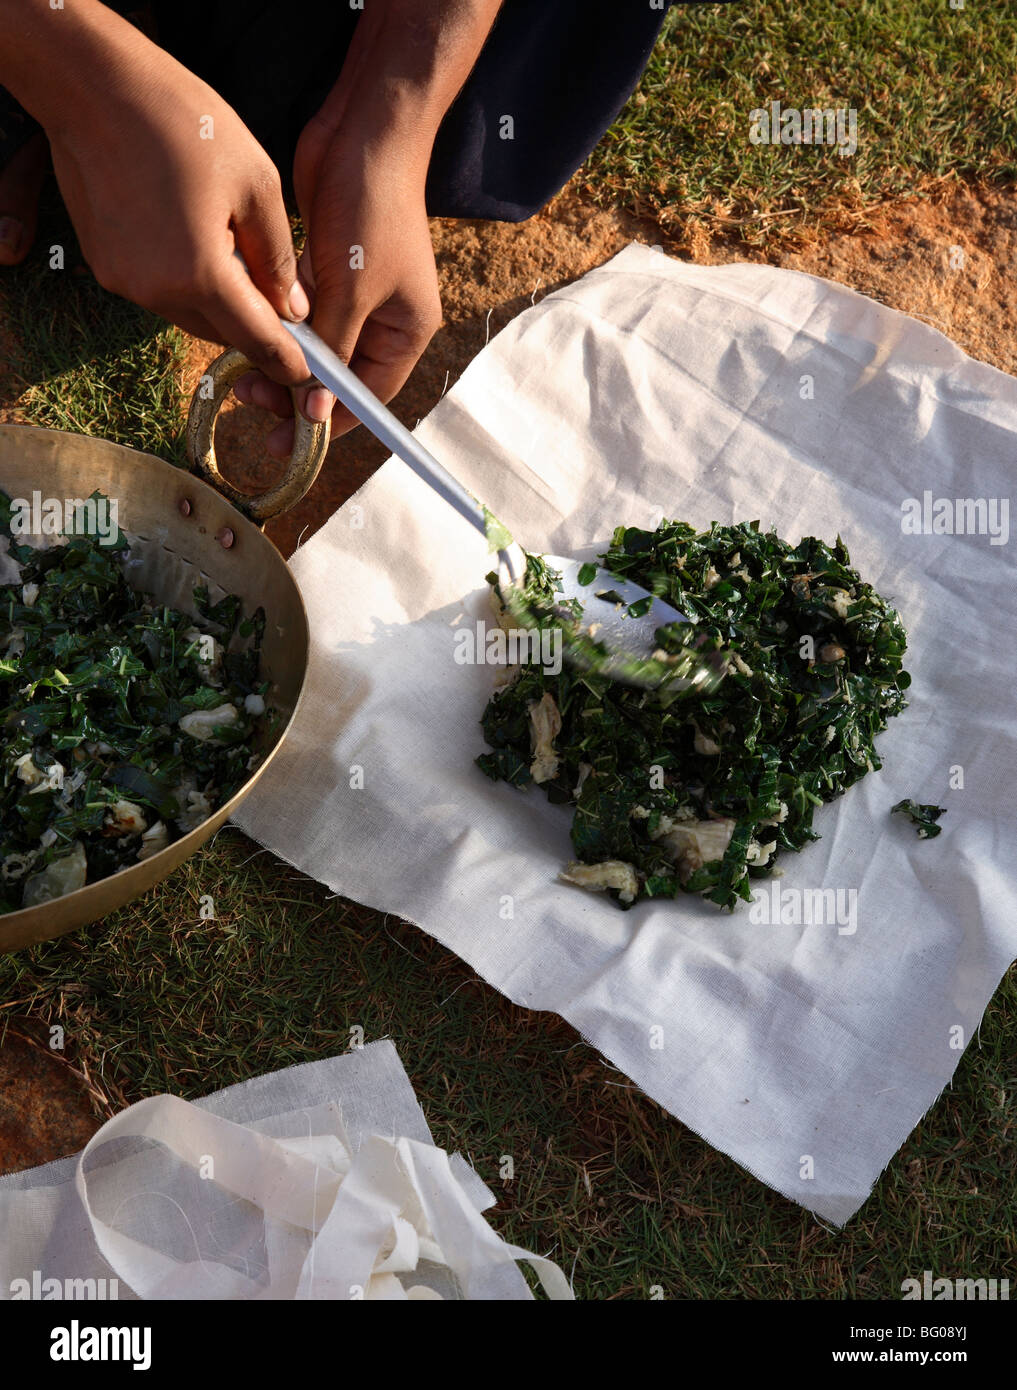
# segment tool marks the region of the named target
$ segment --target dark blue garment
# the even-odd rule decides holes
[[[607,129],[639,81],[668,9],[651,7],[650,0],[505,0],[476,65],[437,134],[427,182],[427,208],[431,215],[519,221],[532,215],[566,183]],[[221,7],[206,0],[156,0],[160,42],[213,87],[238,111],[287,179],[300,130],[336,80],[360,13],[341,0],[246,0],[241,30],[235,6]]]
[[[669,7],[653,8],[650,0],[506,0],[469,78],[444,119],[435,143],[425,191],[430,215],[520,221],[534,214],[569,180],[618,114],[640,78]],[[275,162],[289,191],[293,155],[300,132],[338,77],[360,13],[345,0],[246,0],[243,5],[212,0],[153,0],[159,44],[214,88],[234,108]],[[109,0],[121,13],[137,7],[138,0]]]
[[[533,215],[562,187],[590,153],[637,85],[666,15],[666,9],[651,9],[648,0],[507,0],[466,85],[444,119],[435,144],[427,184],[428,208],[436,214],[518,221]]]

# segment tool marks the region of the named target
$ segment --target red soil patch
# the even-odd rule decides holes
[[[74,1153],[84,1147],[98,1126],[87,1090],[81,1078],[57,1057],[9,1030],[0,1048],[0,1173],[16,1171]]]

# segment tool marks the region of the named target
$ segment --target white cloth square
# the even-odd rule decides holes
[[[1017,946],[1013,825],[1017,740],[1013,695],[1017,595],[1013,546],[984,535],[904,534],[901,505],[907,497],[1007,499],[1017,444],[1017,381],[970,358],[935,330],[833,283],[763,265],[697,268],[636,245],[510,322],[417,430],[424,443],[532,550],[569,554],[606,542],[616,524],[655,525],[663,515],[703,526],[758,518],[787,539],[842,536],[861,575],[898,606],[909,634],[910,706],[878,740],[885,766],[815,817],[822,840],[780,860],[779,889],[857,889],[857,926],[752,924],[746,905],[730,915],[694,898],[637,905],[631,912],[556,880],[570,854],[568,809],[484,778],[472,761],[485,748],[479,723],[496,671],[454,663],[456,625],[489,617],[485,542],[396,460],[390,460],[291,560],[313,629],[308,691],[288,740],[235,821],[257,840],[338,893],[419,924],[519,1005],[558,1012],[655,1100],[766,1183],[837,1224],[849,1219],[899,1146],[948,1082]],[[926,842],[889,807],[904,796],[949,806],[940,838]],[[950,789],[950,769],[960,766],[964,789]]]

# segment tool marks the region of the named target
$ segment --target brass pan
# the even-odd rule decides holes
[[[245,784],[204,823],[146,860],[46,904],[0,915],[0,951],[9,951],[55,937],[106,916],[162,881],[220,828],[256,784],[288,732],[304,689],[310,632],[302,599],[285,560],[260,528],[265,520],[293,506],[314,485],[328,444],[329,424],[313,425],[298,415],[294,450],[281,484],[255,498],[236,491],[219,473],[214,454],[214,431],[217,412],[237,377],[252,368],[241,353],[229,350],[211,364],[192,400],[186,433],[192,466],[210,481],[154,457],[101,439],[25,425],[0,425],[0,486],[11,498],[87,498],[96,488],[116,502],[119,525],[131,543],[130,560],[137,571],[137,587],[152,593],[161,602],[194,612],[189,590],[198,583],[208,584],[214,600],[221,592],[238,594],[248,615],[261,605],[266,615],[261,664],[270,685],[267,702],[288,716],[274,743]]]

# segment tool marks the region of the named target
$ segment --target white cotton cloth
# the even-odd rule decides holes
[[[1017,864],[1013,833],[1017,730],[1013,697],[1017,594],[1013,543],[984,534],[905,534],[902,506],[909,497],[931,510],[938,497],[1008,505],[1017,446],[1017,380],[973,360],[932,328],[829,281],[751,263],[697,268],[636,245],[511,321],[417,430],[420,438],[530,549],[569,555],[603,547],[617,523],[652,527],[664,516],[705,526],[757,518],[787,539],[842,536],[861,575],[900,608],[909,636],[910,706],[878,740],[885,766],[815,817],[822,840],[779,861],[785,876],[762,886],[800,895],[834,889],[834,920],[785,924],[752,922],[747,905],[729,915],[696,898],[641,904],[628,912],[556,878],[570,854],[569,809],[484,778],[472,761],[485,748],[479,724],[497,669],[455,663],[456,631],[490,615],[485,574],[492,566],[483,539],[393,458],[291,559],[313,630],[308,687],[291,735],[234,821],[251,836],[338,893],[419,924],[519,1005],[558,1013],[661,1105],[765,1182],[834,1223],[844,1223],[950,1078],[1000,978],[1017,953]],[[923,840],[889,807],[904,796],[949,807],[939,839]]]
[[[550,1261],[505,1243],[480,1214],[497,1200],[464,1159],[436,1148],[393,1043],[384,1040],[341,1056],[268,1074],[191,1103],[170,1095],[154,1096],[129,1107],[102,1126],[80,1155],[0,1179],[0,1299],[91,1299],[318,1300],[533,1299],[516,1260],[530,1263],[550,1298],[569,1301],[573,1295],[562,1271]]]

